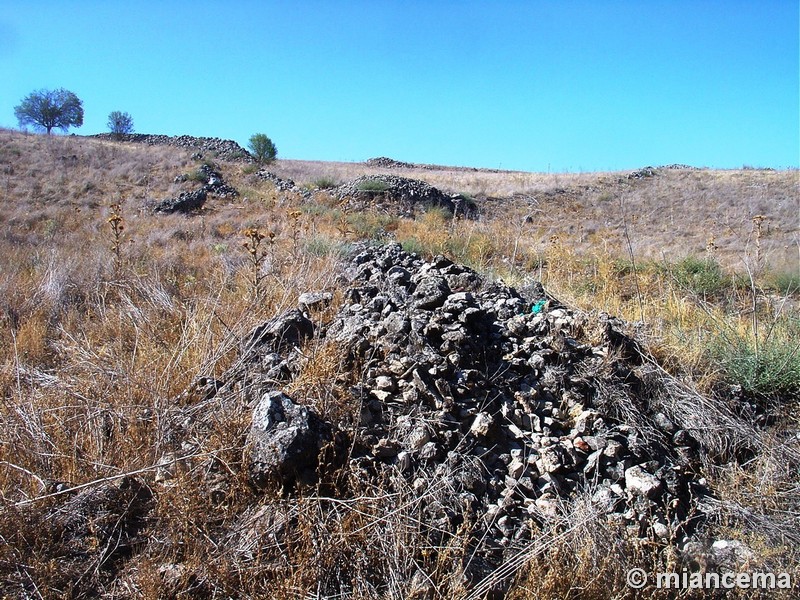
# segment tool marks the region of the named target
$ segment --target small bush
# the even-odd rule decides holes
[[[303,245],[304,252],[312,256],[319,257],[333,256],[338,257],[344,257],[353,249],[351,244],[326,237],[313,237],[305,242]]]
[[[787,318],[777,322],[768,330],[768,334],[758,341],[753,335],[735,334],[717,338],[712,354],[722,367],[726,376],[730,382],[741,386],[744,391],[761,397],[800,400],[800,320]]]
[[[796,273],[782,272],[776,272],[778,273],[773,273],[768,276],[768,287],[784,295],[791,295],[800,293],[800,274]]]
[[[197,170],[185,175],[185,179],[188,181],[204,184],[208,183],[208,175],[201,169]]]
[[[422,242],[414,236],[409,238],[400,240],[402,247],[404,251],[421,255],[425,255],[429,253]]]
[[[277,156],[277,148],[270,138],[264,134],[260,133],[251,136],[249,140],[248,147],[259,164],[268,164],[275,160]]]
[[[327,177],[321,177],[312,181],[312,186],[317,189],[329,189],[337,187],[339,185],[336,181],[331,178]]]
[[[395,228],[396,219],[388,215],[381,214],[377,215],[361,212],[356,212],[347,215],[347,223],[351,231],[357,238],[378,239]]]
[[[427,223],[442,226],[447,225],[453,218],[453,213],[448,208],[441,206],[431,206],[426,209],[424,219]]]
[[[358,188],[360,191],[367,192],[379,193],[386,192],[390,187],[388,183],[379,179],[370,179],[362,181],[358,184]]]
[[[730,285],[730,280],[724,273],[718,262],[712,258],[700,258],[689,256],[673,266],[672,273],[674,278],[680,287],[700,296],[719,296],[724,289]]]

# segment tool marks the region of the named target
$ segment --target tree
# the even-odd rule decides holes
[[[272,162],[277,157],[277,148],[270,138],[264,134],[258,133],[260,134],[255,134],[250,137],[248,146],[251,152],[255,157],[259,164],[268,163]]]
[[[56,90],[40,90],[32,92],[22,100],[21,104],[14,109],[15,115],[21,127],[30,125],[39,130],[45,130],[49,135],[54,127],[66,132],[69,127],[80,127],[83,123],[84,112],[82,102],[73,92],[60,88]]]
[[[114,111],[109,114],[107,126],[109,127],[111,133],[115,135],[129,134],[133,132],[134,130],[133,120],[130,114],[126,112]]]

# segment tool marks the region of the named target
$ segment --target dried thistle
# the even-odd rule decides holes
[[[768,218],[764,215],[759,214],[752,217],[756,251],[756,267],[757,271],[761,261],[761,241],[764,235],[763,228],[764,223]]]
[[[347,238],[348,235],[354,233],[350,227],[349,219],[348,219],[350,208],[346,200],[340,203],[339,207],[341,211],[341,215],[338,220],[336,227],[338,231],[343,238]]]
[[[291,210],[288,214],[291,224],[290,228],[293,245],[293,250],[296,251],[302,231],[302,227],[299,221],[303,213],[299,210]]]
[[[111,250],[114,256],[115,262],[115,271],[119,271],[122,264],[122,236],[124,229],[123,218],[121,212],[121,207],[119,203],[115,203],[111,205],[111,215],[106,221],[110,225],[112,237]]]
[[[705,249],[708,256],[713,257],[717,249],[717,246],[715,242],[715,236],[712,232],[707,241]]]
[[[259,299],[261,295],[261,282],[263,278],[262,269],[262,265],[266,258],[267,254],[267,250],[262,247],[262,241],[267,240],[268,245],[272,245],[275,237],[275,233],[271,231],[266,234],[261,232],[258,228],[252,227],[245,230],[243,234],[246,240],[242,245],[248,253],[252,271],[252,275],[251,282],[254,299]]]

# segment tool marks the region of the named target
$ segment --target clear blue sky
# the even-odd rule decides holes
[[[602,0],[448,1],[424,0],[311,2],[307,1],[158,1],[0,0],[0,126],[17,127],[13,109],[33,89],[65,87],[84,100],[85,124],[74,133],[103,133],[111,110],[129,111],[139,132],[224,137],[245,145],[252,132],[270,135],[283,158],[356,161],[382,155],[405,161],[542,171],[580,171],[625,169],[676,162],[723,168],[748,166],[797,167],[800,161],[799,0]]]

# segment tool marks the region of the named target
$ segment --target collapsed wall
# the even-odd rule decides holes
[[[389,174],[362,176],[339,186],[333,191],[334,195],[342,201],[347,209],[361,211],[371,209],[383,210],[391,214],[413,217],[417,211],[436,207],[441,208],[461,217],[472,217],[476,214],[475,206],[469,198],[459,194],[448,194],[423,181]]]
[[[696,517],[696,499],[705,493],[694,473],[698,443],[684,422],[669,412],[663,385],[641,360],[636,343],[621,332],[622,323],[605,315],[590,315],[565,308],[536,285],[521,293],[499,282],[489,282],[470,269],[440,256],[428,262],[393,245],[363,248],[346,272],[347,286],[342,304],[330,322],[312,322],[313,305],[330,302],[330,294],[305,294],[302,305],[263,324],[245,340],[239,361],[220,379],[203,378],[189,394],[194,398],[190,419],[184,409],[173,432],[176,441],[219,417],[219,412],[249,405],[253,410],[244,463],[253,486],[281,486],[286,493],[317,483],[331,473],[344,471],[389,493],[402,489],[418,495],[421,533],[435,545],[456,534],[469,521],[473,557],[467,578],[481,577],[530,542],[538,526],[559,518],[574,499],[589,497],[594,510],[638,536],[665,541],[681,539]],[[312,340],[340,348],[343,369],[356,374],[347,399],[357,416],[354,422],[328,422],[311,408],[309,399],[285,393],[308,359],[301,349]]]
[[[103,133],[86,136],[99,139],[128,142],[149,145],[165,145],[197,151],[199,154],[208,153],[221,160],[252,162],[253,158],[250,153],[233,140],[227,140],[219,138],[190,136],[189,135],[171,136],[156,134],[133,133],[127,134]]]

